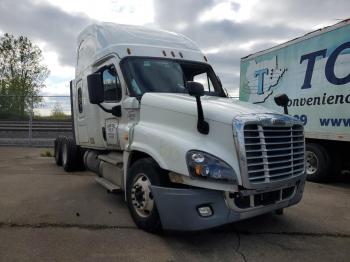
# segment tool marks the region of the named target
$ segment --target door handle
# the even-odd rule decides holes
[[[104,127],[102,127],[102,133],[104,141],[106,141],[106,128]]]

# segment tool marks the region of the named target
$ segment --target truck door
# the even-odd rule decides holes
[[[104,103],[103,103],[106,107],[111,108],[115,106],[120,105],[122,98],[122,90],[119,76],[115,67],[113,64],[105,66],[101,73],[103,82],[104,90]],[[107,148],[116,149],[120,148],[120,144],[118,136],[118,130],[119,118],[109,114],[105,118],[104,126],[102,131],[103,133],[103,138],[106,142]]]
[[[88,131],[86,122],[86,118],[84,100],[83,87],[83,83],[81,79],[77,81],[76,86],[76,94],[74,97],[76,101],[75,102],[76,107],[74,110],[77,116],[75,119],[77,126],[78,131],[76,135],[76,137],[80,143],[85,144],[83,143],[88,143]]]

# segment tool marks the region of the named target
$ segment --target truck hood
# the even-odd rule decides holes
[[[209,96],[203,96],[201,98],[204,115],[204,118],[207,119],[224,123],[231,124],[234,117],[238,115],[255,113],[279,113],[272,110],[257,105],[228,98]],[[164,110],[168,110],[191,115],[197,116],[197,110],[196,99],[188,94],[170,93],[147,93],[143,95],[141,102],[141,107],[143,106],[155,107]]]

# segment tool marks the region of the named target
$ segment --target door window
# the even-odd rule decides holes
[[[119,78],[114,66],[110,66],[112,67],[107,68],[102,71],[102,76],[104,88],[104,101],[107,102],[119,102],[121,99],[121,86]]]

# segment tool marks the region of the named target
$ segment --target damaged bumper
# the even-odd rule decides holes
[[[206,229],[252,217],[296,204],[301,200],[305,183],[305,177],[291,185],[264,191],[260,190],[244,190],[237,193],[227,192],[216,190],[189,188],[170,188],[154,186],[151,187],[164,230],[189,231],[193,231]],[[203,216],[199,210],[200,207],[211,208],[210,215]]]

